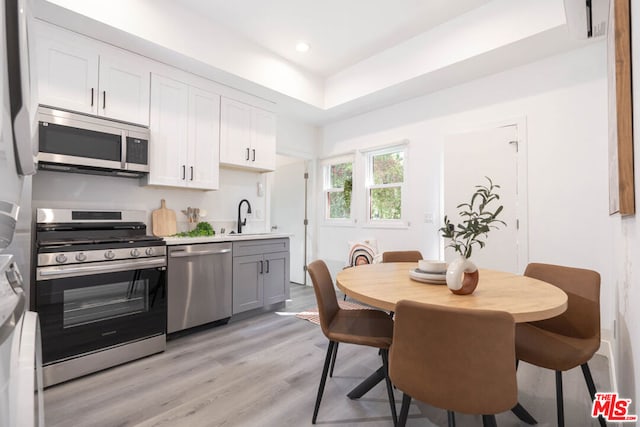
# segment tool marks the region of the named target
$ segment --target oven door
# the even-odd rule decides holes
[[[128,342],[166,333],[166,266],[126,269],[122,262],[112,268],[120,271],[106,271],[111,263],[92,263],[97,265],[43,267],[37,269],[36,296],[36,306],[41,322],[43,349],[43,364],[48,364]],[[148,264],[165,262],[163,258],[156,260],[135,260]]]

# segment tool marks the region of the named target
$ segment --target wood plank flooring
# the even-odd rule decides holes
[[[312,288],[291,284],[292,299],[281,313],[268,313],[169,340],[166,352],[49,388],[45,392],[45,419],[47,427],[92,426],[172,426],[207,427],[212,426],[301,426],[310,425],[317,388],[328,342],[318,326],[290,315],[316,306]],[[333,378],[328,379],[318,418],[318,425],[375,427],[392,425],[385,388],[381,383],[361,399],[351,401],[345,394],[381,364],[376,349],[342,344],[340,348]],[[540,426],[555,426],[555,387],[553,372],[521,363],[518,373],[520,401],[538,421]],[[565,418],[567,426],[598,426],[597,421],[590,418],[590,400],[579,368],[564,374]],[[413,401],[407,426],[445,426],[447,422],[445,411]],[[607,358],[596,356],[590,363],[597,390],[610,391]],[[457,426],[482,426],[481,417],[456,414]],[[525,426],[511,413],[498,414],[497,421],[500,426]],[[396,390],[397,407],[399,411],[402,394]]]

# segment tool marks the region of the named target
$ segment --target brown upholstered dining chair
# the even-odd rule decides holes
[[[388,374],[388,350],[392,342],[393,326],[393,321],[387,313],[377,310],[362,309],[354,310],[344,310],[339,307],[336,294],[330,273],[325,263],[321,260],[317,260],[308,265],[308,271],[312,281],[317,301],[321,330],[329,340],[329,344],[318,390],[312,421],[315,425],[324,389],[330,362],[334,349],[340,342],[368,346],[380,349],[384,370],[389,401],[394,425],[396,424],[397,418],[392,386]]]
[[[557,418],[558,426],[564,426],[564,414],[562,384],[562,372],[576,367],[581,366],[592,402],[596,391],[588,363],[600,346],[600,274],[591,270],[546,264],[532,263],[527,266],[524,275],[550,283],[562,289],[568,296],[568,306],[566,311],[557,317],[541,321],[518,324],[516,328],[516,356],[518,360],[555,371],[556,383]],[[606,425],[604,419],[600,417],[600,425]]]
[[[387,251],[382,254],[382,263],[395,262],[417,262],[423,259],[421,252],[416,250],[412,250],[408,251]]]
[[[494,414],[512,409],[517,405],[517,385],[515,360],[515,326],[513,317],[507,312],[452,308],[402,300],[396,306],[393,343],[390,350],[389,373],[394,385],[404,393],[398,426],[404,426],[407,419],[410,403],[413,398],[439,408],[447,410],[449,427],[455,425],[454,412],[483,415],[483,425],[496,426]]]

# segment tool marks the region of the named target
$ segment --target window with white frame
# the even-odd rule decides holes
[[[325,160],[323,163],[323,186],[325,214],[325,220],[329,221],[344,222],[352,219],[352,197],[354,160],[353,156],[343,156],[343,157]]]
[[[365,156],[366,162],[366,191],[368,223],[373,224],[402,225],[407,214],[404,211],[406,196],[406,163],[407,145],[404,144],[367,152]]]

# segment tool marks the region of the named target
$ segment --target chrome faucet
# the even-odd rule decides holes
[[[239,204],[238,209],[238,217],[237,222],[238,224],[237,229],[237,233],[242,233],[242,227],[246,225],[246,216],[244,220],[241,220],[241,207],[244,202],[246,202],[248,208],[247,209],[247,214],[248,214],[252,213],[251,206],[248,200],[246,199],[242,199]]]

